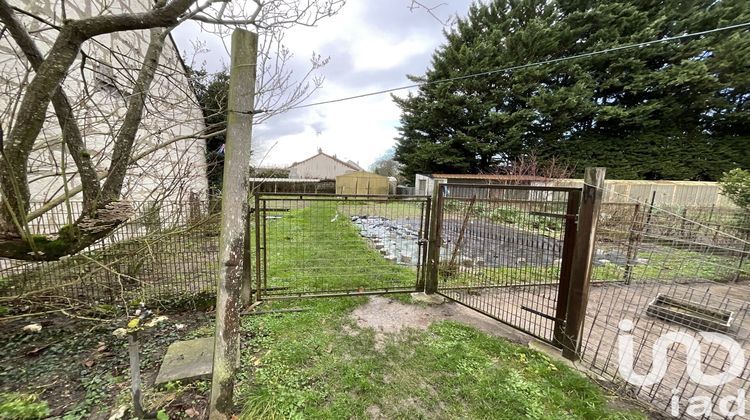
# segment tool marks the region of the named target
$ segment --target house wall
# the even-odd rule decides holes
[[[431,196],[433,193],[434,183],[435,179],[427,175],[415,174],[415,189],[414,194],[418,196]],[[443,183],[447,181],[444,179],[440,182]]]
[[[134,146],[134,156],[156,146],[165,146],[129,166],[121,197],[136,202],[163,200],[170,201],[185,201],[192,197],[206,198],[207,190],[205,140],[189,137],[205,128],[201,111],[194,94],[190,88],[182,63],[172,39],[167,37],[159,68],[152,84]],[[63,85],[64,90],[74,107],[74,112],[88,151],[98,172],[104,174],[109,168],[113,143],[125,113],[128,99],[148,44],[149,31],[130,31],[100,36],[86,42]],[[80,184],[74,163],[61,141],[61,131],[51,104],[44,127],[36,143],[27,168],[33,202],[45,202]],[[24,95],[26,81],[34,75],[21,52],[7,34],[0,41],[0,115],[0,123],[7,128],[12,120],[18,95]],[[82,2],[65,2],[67,17],[74,18],[108,14],[146,11],[152,2],[148,0],[97,0]],[[60,2],[55,0],[16,0],[11,3],[53,22],[61,22]],[[41,23],[19,14],[19,18],[31,33],[41,51],[47,54],[58,32]],[[171,144],[172,139],[186,137]],[[79,194],[71,200],[82,199]]]
[[[329,180],[334,180],[337,176],[356,171],[351,167],[328,156],[319,154],[307,160],[293,165],[289,169],[289,178],[313,178]]]

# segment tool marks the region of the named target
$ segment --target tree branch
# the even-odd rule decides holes
[[[149,90],[157,70],[168,30],[158,29],[152,29],[148,48],[132,93],[129,99],[126,114],[114,145],[113,154],[109,170],[109,175],[102,189],[102,202],[109,202],[118,199],[126,173],[131,154]]]
[[[139,13],[99,16],[77,20],[67,21],[62,27],[47,57],[42,63],[28,86],[18,110],[16,122],[8,137],[0,163],[0,191],[5,202],[0,208],[0,229],[7,231],[15,227],[8,222],[14,218],[22,217],[28,212],[30,195],[26,170],[26,163],[34,143],[42,128],[46,114],[46,110],[56,90],[64,80],[70,67],[76,58],[83,42],[95,36],[119,31],[165,27],[176,24],[179,16],[186,12],[195,0],[174,0],[168,4],[144,13]],[[11,8],[6,0],[0,0],[0,7]]]
[[[88,211],[94,208],[96,199],[99,194],[100,187],[94,166],[87,152],[70,103],[62,88],[58,86],[53,94],[52,101],[62,132],[62,137],[67,146],[80,174],[83,190],[84,210]],[[0,18],[35,71],[38,71],[43,61],[43,56],[31,37],[6,2],[0,2]]]

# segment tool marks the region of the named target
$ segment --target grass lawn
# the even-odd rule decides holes
[[[248,337],[242,355],[241,382],[238,393],[243,418],[455,418],[613,419],[646,418],[642,414],[632,411],[621,411],[610,407],[602,390],[580,374],[540,353],[454,322],[436,322],[425,331],[409,330],[386,336],[383,344],[377,345],[375,330],[361,327],[347,314],[367,298],[333,298],[299,302],[277,302],[272,307],[302,306],[310,309],[305,312],[244,318],[243,328]]]
[[[343,205],[334,201],[309,202],[305,208],[288,212],[279,219],[271,219],[266,222],[268,257],[268,286],[272,288],[285,288],[276,292],[287,295],[346,290],[353,292],[371,290],[415,289],[416,271],[385,260],[380,253],[365,242],[350,219],[350,215],[370,215],[372,211],[369,206],[349,203]],[[404,207],[407,203],[395,203]]]
[[[368,300],[364,296],[276,302],[264,304],[263,310],[302,307],[307,311],[243,318],[244,342],[238,396],[244,418],[560,418],[645,418],[641,413],[611,409],[601,389],[578,373],[540,353],[454,322],[435,322],[426,330],[408,329],[378,337],[374,329],[359,326],[349,313]],[[305,232],[305,240],[317,244],[317,249],[303,254],[294,246],[278,246],[270,261],[270,273],[311,263],[336,265],[338,247],[326,238],[343,238],[348,254],[365,254],[369,264],[379,266],[375,272],[413,278],[414,271],[388,262],[370,249],[345,217],[331,223],[335,210],[332,205],[320,203],[290,214],[277,221],[283,229],[269,229],[269,243],[296,240],[284,232]],[[329,270],[326,286],[334,286],[340,272]],[[327,220],[325,230],[309,228],[314,220]],[[346,275],[362,276],[353,265],[341,268]],[[297,277],[305,289],[312,287],[311,278]],[[340,288],[352,287],[346,279]],[[297,270],[298,277],[308,272]]]

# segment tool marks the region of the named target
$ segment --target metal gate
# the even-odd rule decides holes
[[[254,244],[248,248],[254,251],[255,297],[258,301],[263,300],[302,297],[319,297],[410,292],[424,289],[424,262],[426,257],[427,231],[431,199],[427,197],[320,194],[265,193],[256,195],[252,212],[254,230],[250,236]]]
[[[437,193],[431,229],[432,233],[429,260],[431,265],[430,274],[436,283],[437,292],[443,296],[552,344],[561,346],[567,307],[578,210],[581,197],[581,188],[571,188],[503,185],[441,184]]]

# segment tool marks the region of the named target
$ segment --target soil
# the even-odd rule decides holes
[[[478,220],[470,220],[466,226],[460,248],[462,257],[475,260],[480,258],[486,266],[495,267],[545,266],[552,264],[562,256],[563,241],[553,238],[552,235],[562,235],[550,230],[550,236],[528,232],[503,224],[499,224]],[[442,227],[442,235],[444,246],[452,250],[458,240],[463,224],[462,220],[446,219]]]
[[[520,344],[527,345],[530,340],[529,336],[456,303],[445,303],[438,305],[405,304],[390,298],[378,296],[374,296],[365,304],[355,309],[351,315],[359,327],[374,329],[376,334],[376,348],[381,349],[387,334],[395,334],[405,329],[411,329],[426,330],[432,323],[446,320],[450,320],[458,322],[474,327],[491,335],[501,337]]]
[[[129,396],[130,380],[127,340],[115,337],[111,332],[125,324],[125,318],[114,320],[81,319],[58,312],[7,320],[0,324],[0,392],[17,392],[36,395],[48,403],[51,416],[59,416],[72,410],[81,418],[106,419],[122,404],[122,398]],[[209,324],[212,317],[200,311],[166,314],[169,319],[159,326],[147,332],[139,334],[139,343],[141,347],[141,372],[146,392],[146,406],[155,399],[163,399],[165,395],[156,396],[150,391],[164,353],[168,345],[174,341],[187,338],[191,331]],[[207,394],[195,393],[184,393],[166,404],[168,414],[183,413],[190,408],[202,414],[207,404]],[[40,332],[23,331],[23,327],[31,324],[38,324],[42,327]],[[157,405],[164,407],[166,402],[162,401]]]

